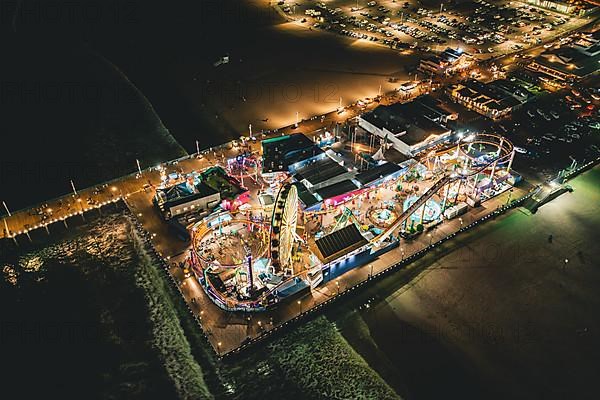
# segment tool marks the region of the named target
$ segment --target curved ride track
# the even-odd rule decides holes
[[[495,146],[501,153],[483,165],[475,168],[465,169],[459,172],[447,173],[424,192],[419,199],[403,212],[389,228],[378,236],[372,239],[372,243],[379,244],[389,237],[406,220],[423,205],[428,200],[442,188],[446,185],[458,180],[465,179],[480,173],[500,163],[502,164],[508,162],[514,151],[514,147],[510,141],[498,135],[486,134],[477,134],[472,141],[463,143],[459,142],[457,146],[462,154],[473,162],[476,158],[468,154],[468,151],[463,150],[462,146],[467,145],[485,144]],[[445,149],[442,154],[452,151]],[[492,141],[498,138],[498,143]],[[452,150],[456,151],[456,147]]]

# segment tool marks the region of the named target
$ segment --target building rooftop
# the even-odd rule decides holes
[[[194,184],[186,182],[181,183],[168,188],[161,189],[157,189],[158,196],[163,200],[163,204],[167,207],[171,207],[186,203],[193,200],[202,198],[219,193],[219,192],[204,183],[204,182],[200,181]]]
[[[287,172],[289,165],[320,155],[324,152],[310,139],[300,132],[295,134],[262,140],[263,162],[263,172],[267,173],[272,172]]]
[[[485,83],[472,79],[461,83],[456,86],[456,91],[460,96],[470,98],[477,103],[482,104],[491,109],[503,110],[509,108],[519,105],[521,101],[517,100],[516,96],[522,98],[527,97],[527,93],[521,88],[511,82],[506,80],[502,80]]]
[[[321,159],[317,159],[298,169],[294,176],[296,180],[300,181],[304,180],[308,181],[311,185],[316,185],[324,182],[336,176],[346,173],[347,170],[327,156]]]
[[[294,185],[296,185],[298,192],[298,196],[301,202],[304,204],[305,208],[309,208],[321,202],[305,187],[305,185],[300,182],[295,182]]]
[[[368,243],[368,242],[363,236],[354,224],[350,224],[321,238],[316,240],[316,245],[320,253],[321,259],[324,263],[332,261],[339,257],[352,251]]]
[[[317,193],[323,200],[335,197],[358,189],[358,186],[351,180],[347,179],[322,188],[317,190]]]
[[[447,47],[444,51],[437,55],[428,55],[422,58],[421,63],[423,66],[423,63],[427,64],[435,68],[441,69],[452,68],[455,66],[460,65],[461,60],[466,60],[470,61],[473,57],[468,53],[464,52],[462,49],[458,48],[455,49]]]
[[[448,118],[456,114],[454,112],[444,108],[444,104],[440,100],[435,98],[430,95],[423,95],[414,100],[414,102],[419,103],[426,109],[428,109],[430,115],[435,116],[435,118],[430,118],[436,120],[442,117]]]
[[[518,98],[528,99],[534,96],[529,91],[522,86],[510,81],[506,79],[499,79],[492,82],[495,87],[504,92]]]
[[[544,52],[539,56],[534,59],[535,63],[554,69],[568,75],[574,75],[581,78],[597,71],[600,66],[600,51],[593,55],[588,55],[572,47],[564,46],[556,50]]]
[[[421,118],[418,122],[409,126],[405,134],[399,137],[403,142],[410,146],[413,146],[423,142],[432,135],[437,136],[445,134],[450,132],[450,130],[433,121],[423,118]]]
[[[387,162],[373,168],[363,171],[357,175],[354,179],[362,185],[366,185],[384,177],[385,177],[401,170],[402,168],[396,164]]]
[[[399,164],[406,161],[410,159],[408,156],[400,152],[394,148],[392,147],[391,147],[383,151],[383,157],[384,157],[386,161],[391,162],[389,163]]]
[[[435,121],[439,119],[447,113],[445,111],[431,107],[418,99],[412,102],[403,104],[397,103],[387,106],[379,106],[373,110],[360,116],[365,120],[380,129],[384,128],[400,139],[408,145],[414,145],[422,142],[431,135],[438,135],[446,132],[449,130]]]
[[[448,47],[441,53],[441,57],[445,60],[449,62],[453,62],[455,61],[463,55],[467,55],[469,54],[463,52],[460,48],[455,49]]]

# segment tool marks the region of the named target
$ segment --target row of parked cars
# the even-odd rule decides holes
[[[516,43],[511,44],[511,49],[515,51],[523,49],[526,43],[539,44],[541,31],[566,22],[568,17],[556,17],[550,22],[549,12],[541,12],[537,9],[529,6],[517,6],[512,3],[500,4],[493,4],[485,0],[474,0],[476,7],[473,11],[444,10],[443,13],[425,8],[412,7],[408,2],[404,2],[401,8],[393,11],[375,1],[371,1],[351,7],[349,14],[341,8],[322,2],[316,2],[314,7],[306,10],[306,15],[315,19],[312,23],[314,27],[334,31],[351,37],[381,42],[396,48],[401,36],[397,33],[406,34],[422,44],[422,48],[427,49],[427,43],[444,44],[450,40],[461,41],[466,44],[474,46],[472,51],[478,53],[488,52],[492,53],[496,51],[495,44],[501,44],[512,38]],[[540,25],[533,25],[530,30],[529,26],[536,23]],[[307,22],[306,17],[301,22]]]
[[[583,112],[578,108],[574,109],[569,106],[577,99],[586,106],[579,106],[590,111],[596,110],[596,105],[600,99],[600,94],[594,89],[585,88],[581,89],[574,89],[558,98],[551,101],[545,101],[541,104],[532,104],[526,111],[525,118],[526,130],[529,134],[523,147],[527,155],[536,158],[542,155],[550,155],[554,151],[565,152],[564,145],[569,144],[575,145],[585,139],[584,147],[588,148],[595,147],[595,151],[599,151],[597,144],[590,143],[589,139],[597,138],[596,142],[600,144],[600,120],[596,112]],[[520,117],[516,119],[523,121]],[[591,96],[596,96],[597,100]]]

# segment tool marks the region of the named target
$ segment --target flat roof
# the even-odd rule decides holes
[[[406,130],[407,120],[404,116],[404,111],[399,103],[391,105],[380,105],[373,110],[362,115],[361,118],[365,120],[380,129],[384,128],[393,134],[404,132]]]
[[[358,187],[351,179],[347,179],[336,183],[322,188],[317,191],[318,194],[323,200],[335,197],[358,189]]]
[[[399,164],[405,161],[410,159],[409,157],[392,147],[388,148],[390,149],[386,149],[383,153],[383,156],[387,161],[395,164]]]
[[[526,89],[520,85],[506,79],[499,79],[494,81],[493,80],[494,85],[498,88],[504,91],[509,94],[515,95],[528,98],[533,95]]]
[[[325,157],[314,161],[298,169],[294,177],[300,181],[305,179],[313,185],[315,185],[326,181],[336,176],[346,173],[348,171],[329,157]]]
[[[459,48],[455,49],[448,47],[441,53],[443,57],[447,60],[451,62],[453,62],[459,58],[463,55],[468,56],[470,56],[470,54],[464,52]]]
[[[477,103],[484,104],[489,108],[493,109],[502,110],[514,107],[522,103],[512,95],[524,96],[528,97],[529,93],[511,82],[506,80],[499,80],[485,83],[472,79],[470,79],[459,84],[462,88],[457,90],[461,96],[470,98]]]
[[[432,121],[426,120],[428,119],[424,119],[417,125],[412,125],[408,128],[407,133],[398,138],[408,145],[412,146],[418,144],[422,142],[428,138],[433,135],[438,136],[448,133],[450,133],[450,129],[444,127]]]
[[[507,97],[508,95],[497,87],[494,82],[486,83],[481,82],[474,79],[469,79],[461,84],[479,94],[481,94],[494,100],[499,101]]]
[[[564,46],[557,50],[545,52],[535,58],[535,62],[546,67],[554,69],[569,75],[574,75],[579,77],[583,77],[595,72],[599,69],[600,53],[593,56],[587,55],[571,47],[566,47]]]
[[[322,154],[323,150],[318,147],[310,138],[301,133],[295,133],[295,134],[266,139],[261,142],[263,154],[263,172],[287,172],[288,166],[297,162]]]
[[[355,225],[352,223],[347,226],[331,233],[315,241],[316,245],[322,256],[322,260],[325,262],[329,262],[368,243]]]
[[[167,207],[172,207],[183,204],[198,199],[210,196],[219,193],[219,192],[209,186],[201,181],[194,185],[193,189],[185,182],[163,189],[156,189],[166,194],[166,200],[164,204]]]
[[[298,196],[300,200],[304,205],[307,208],[319,203],[320,202],[305,186],[305,185],[300,182],[295,182],[294,184],[297,188],[298,192]]]
[[[419,103],[423,106],[439,116],[449,116],[455,113],[444,108],[443,107],[443,103],[439,100],[428,94],[420,96],[413,101]]]
[[[438,107],[432,107],[429,100],[421,101],[418,99],[412,102],[403,104],[397,103],[387,106],[380,106],[360,117],[380,129],[384,128],[393,134],[398,139],[409,145],[414,145],[420,143],[431,135],[438,135],[450,131],[434,120],[446,115],[450,115],[446,112],[442,112]]]
[[[396,164],[387,162],[373,168],[360,172],[355,178],[358,182],[364,185],[368,184],[384,177],[400,171],[402,168]]]

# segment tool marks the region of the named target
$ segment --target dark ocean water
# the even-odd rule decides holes
[[[40,36],[31,32],[5,35],[3,72],[0,83],[0,100],[3,111],[0,166],[0,197],[13,211],[70,192],[70,179],[80,189],[135,171],[137,158],[144,167],[186,154],[169,134],[144,98],[112,65],[80,42]]]
[[[3,71],[0,83],[0,100],[3,111],[0,169],[0,200],[4,200],[13,211],[71,191],[69,182],[72,178],[79,189],[135,171],[137,158],[143,167],[174,158],[196,150],[195,141],[200,140],[202,149],[240,136],[232,127],[221,121],[215,121],[214,112],[194,106],[182,94],[186,89],[174,78],[173,65],[196,65],[201,83],[205,71],[211,71],[213,62],[233,47],[242,48],[256,39],[253,33],[280,20],[263,1],[230,0],[176,1],[144,1],[102,2],[92,0],[47,2],[35,0],[22,0],[13,26],[13,2],[3,9],[2,18]],[[137,91],[128,80],[142,90]]]

